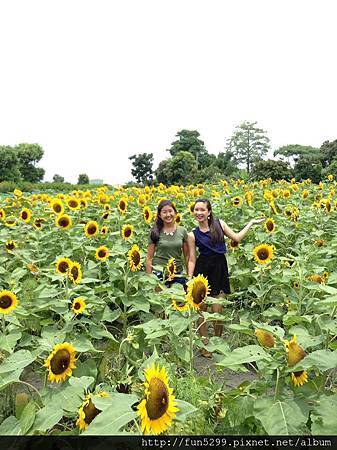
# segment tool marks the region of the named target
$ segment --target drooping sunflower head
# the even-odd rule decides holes
[[[36,264],[30,263],[26,265],[28,266],[27,267],[33,275],[37,275],[39,272],[39,268]]]
[[[56,272],[61,275],[67,275],[68,273],[68,271],[72,263],[72,261],[68,258],[61,258],[57,260],[56,265]]]
[[[21,220],[27,223],[30,221],[32,213],[32,211],[26,208],[23,208],[19,216]]]
[[[325,284],[326,279],[325,278],[325,277],[318,274],[313,274],[309,276],[308,275],[308,279],[311,281],[321,284]]]
[[[109,227],[107,226],[103,226],[101,229],[101,234],[104,238],[105,237],[107,236],[109,231]]]
[[[104,261],[108,259],[109,257],[109,251],[107,247],[105,246],[101,246],[97,248],[95,255],[96,259],[100,261]]]
[[[304,385],[308,380],[308,374],[306,370],[302,370],[300,371],[292,372],[291,375],[291,379],[295,387]]]
[[[82,278],[82,274],[81,267],[80,263],[72,261],[68,270],[68,276],[71,281],[75,284],[79,284]]]
[[[314,243],[317,247],[321,247],[325,245],[326,241],[325,243],[325,240],[321,239],[318,239],[314,241]]]
[[[61,199],[54,199],[50,201],[50,206],[52,210],[55,214],[60,215],[64,213],[64,205]]]
[[[134,231],[134,226],[132,225],[127,224],[123,226],[122,229],[121,233],[122,237],[125,241],[129,240],[132,236]]]
[[[120,213],[124,215],[126,213],[127,209],[127,207],[128,203],[126,198],[124,197],[120,199],[117,205],[117,207]]]
[[[90,424],[93,420],[101,411],[94,405],[93,400],[96,397],[108,397],[107,393],[103,391],[96,395],[89,393],[85,398],[78,412],[78,418],[76,424],[81,431],[87,429]]]
[[[5,210],[4,209],[0,209],[0,220],[3,221],[5,220],[6,216]]]
[[[153,365],[145,370],[145,397],[140,403],[137,408],[141,421],[142,430],[144,434],[159,434],[165,431],[171,426],[172,422],[175,417],[178,410],[172,388],[169,387],[167,374],[165,369],[155,365]]]
[[[17,248],[17,244],[14,240],[10,240],[6,242],[5,247],[8,253],[9,252],[10,252],[16,248]]]
[[[90,237],[89,238],[96,236],[99,231],[99,227],[97,222],[92,220],[87,222],[84,228],[85,233],[86,237]]]
[[[57,216],[55,222],[56,226],[64,230],[71,228],[72,224],[72,220],[70,216],[66,214],[62,214]]]
[[[8,216],[4,223],[7,227],[15,227],[17,225],[17,221],[15,217],[13,216]]]
[[[270,262],[273,256],[274,251],[272,246],[270,246],[267,244],[262,244],[254,248],[253,253],[254,259],[260,264],[266,264]]]
[[[58,344],[54,346],[53,350],[45,361],[44,365],[48,370],[48,379],[52,382],[61,382],[66,380],[66,378],[72,376],[72,370],[75,368],[76,352],[75,348],[70,344],[66,342],[62,344]]]
[[[147,206],[146,205],[143,209],[143,216],[144,220],[148,225],[151,221],[153,216],[151,209]]]
[[[266,347],[270,348],[274,347],[275,343],[275,340],[273,334],[267,331],[260,329],[255,329],[255,332],[254,332],[260,345]]]
[[[210,291],[210,289],[207,278],[200,274],[188,282],[187,300],[193,309],[199,309],[201,304],[204,302],[207,296]]]
[[[175,259],[174,258],[170,258],[166,266],[166,271],[165,269],[166,274],[166,278],[168,281],[172,281],[175,277],[176,271],[177,271]]]
[[[75,315],[81,314],[86,308],[86,304],[83,298],[79,297],[77,298],[75,298],[72,303],[72,310]]]
[[[292,367],[302,360],[306,355],[304,351],[297,343],[296,335],[294,335],[290,341],[286,340],[284,342],[285,347],[287,356],[288,367]],[[308,381],[308,375],[306,370],[299,370],[301,371],[291,372],[291,378],[293,383],[296,387],[301,386]]]
[[[34,220],[33,227],[38,230],[42,229],[42,225],[45,220],[44,218],[37,218]]]
[[[189,304],[186,300],[179,300],[173,299],[171,305],[172,309],[176,310],[174,311],[184,312],[188,310],[189,308]]]
[[[274,220],[272,218],[268,218],[265,223],[264,226],[265,230],[269,233],[271,233],[275,232],[275,228],[276,228]]]
[[[139,248],[136,244],[132,246],[132,247],[128,252],[128,257],[129,265],[132,272],[137,271],[141,269],[142,265],[140,249]]]
[[[0,292],[0,313],[4,314],[8,314],[9,313],[16,308],[16,307],[18,303],[17,297],[13,292],[6,290],[4,290]]]

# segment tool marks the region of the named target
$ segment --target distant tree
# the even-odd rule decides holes
[[[197,163],[198,168],[206,167],[210,165],[215,157],[214,155],[210,155],[205,148],[204,141],[199,139],[200,133],[195,130],[189,130],[183,129],[176,134],[177,140],[173,142],[168,150],[173,157],[182,151],[191,153],[194,157]]]
[[[89,184],[89,176],[86,174],[80,174],[78,178],[78,180],[77,184]]]
[[[337,159],[337,140],[335,140],[330,142],[328,141],[323,142],[323,143],[320,149],[322,154],[322,159],[321,157],[323,167],[327,167],[331,164],[333,160]]]
[[[21,174],[21,178],[25,181],[35,183],[39,182],[43,179],[45,172],[44,168],[34,167],[40,161],[43,156],[44,152],[42,148],[39,144],[35,144],[21,143],[14,147],[14,151],[17,153],[18,161],[18,166]]]
[[[156,171],[156,175],[157,181],[166,184],[187,184],[193,182],[193,180],[197,171],[197,163],[193,155],[188,152],[183,151],[178,153],[173,157],[163,161],[160,163]]]
[[[234,158],[238,164],[243,164],[246,166],[248,174],[250,173],[252,165],[262,158],[268,151],[270,147],[270,141],[263,129],[257,127],[257,122],[251,122],[245,121],[237,127],[233,135],[227,140],[226,147],[227,151],[231,151],[234,155]]]
[[[237,165],[235,163],[234,158],[234,154],[230,151],[226,151],[225,153],[220,151],[216,158],[215,164],[219,169],[223,175],[229,176],[230,175],[237,169]]]
[[[65,178],[57,174],[56,173],[53,177],[53,182],[58,183],[64,183],[65,180],[63,179]]]
[[[304,156],[304,157],[299,158],[294,167],[294,172],[296,180],[304,180],[310,178],[314,183],[318,183],[321,179],[322,173],[322,164],[320,159],[309,158]]]
[[[322,170],[322,178],[327,178],[328,175],[333,175],[335,180],[337,180],[337,158],[334,158],[329,165]]]
[[[310,146],[305,146],[297,144],[292,144],[283,146],[274,151],[274,156],[280,157],[281,159],[285,159],[292,165],[297,162],[300,158],[313,159],[317,160],[321,158],[322,152],[317,148]]]
[[[293,171],[290,166],[288,162],[283,161],[279,160],[273,160],[270,159],[266,160],[261,160],[255,163],[250,174],[252,178],[258,180],[270,178],[275,181],[283,179],[286,180],[290,180],[294,176]]]
[[[128,158],[132,161],[133,168],[131,170],[132,175],[137,181],[137,182],[146,184],[151,182],[153,179],[153,153],[140,153],[142,154],[133,155]]]
[[[17,154],[12,147],[8,146],[0,146],[0,182],[5,181],[11,181],[16,182],[21,179],[21,175],[19,167],[19,160]]]

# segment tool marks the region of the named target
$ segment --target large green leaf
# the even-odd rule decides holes
[[[17,436],[22,434],[19,420],[14,416],[10,416],[4,420],[0,425],[0,436],[10,435],[13,436]]]
[[[337,394],[329,396],[321,395],[319,403],[314,409],[311,414],[311,418],[312,424],[311,430],[313,434],[322,435],[336,435],[337,425]]]
[[[295,366],[290,370],[294,372],[298,370],[309,369],[313,369],[313,368],[317,369],[322,372],[337,367],[337,351],[323,350],[318,350],[311,353],[304,358]]]
[[[308,417],[304,414],[299,406],[292,400],[275,400],[272,398],[262,398],[264,397],[256,399],[254,406],[254,416],[259,420],[260,420],[268,435],[299,435],[303,434],[304,428]]]
[[[23,371],[23,368],[13,371],[9,372],[7,372],[3,375],[0,374],[0,390],[7,386],[9,384],[19,381],[20,376]]]
[[[63,415],[63,411],[61,407],[57,407],[53,404],[49,404],[38,411],[36,415],[35,421],[30,431],[30,433],[37,431],[44,432],[52,428],[56,424],[60,421]]]
[[[18,351],[9,356],[5,361],[5,362],[0,365],[0,373],[4,373],[9,372],[26,367],[27,366],[32,363],[35,359],[35,357],[27,350],[18,350]]]
[[[218,365],[226,367],[236,366],[240,364],[243,364],[260,360],[272,360],[271,356],[262,348],[256,345],[250,345],[238,348],[237,348],[229,354],[227,355],[218,362],[217,363]]]
[[[36,413],[36,406],[34,402],[30,401],[25,407],[20,417],[20,423],[22,434],[27,434],[34,422]]]
[[[9,353],[12,353],[17,342],[22,336],[22,333],[17,331],[13,331],[8,334],[0,333],[0,349],[1,349]]]
[[[194,414],[197,410],[197,408],[193,405],[187,402],[180,400],[176,400],[177,404],[177,408],[180,410],[176,413],[176,420],[182,422],[186,420],[189,415]]]

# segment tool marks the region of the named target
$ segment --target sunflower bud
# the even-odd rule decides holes
[[[260,345],[266,347],[270,348],[274,347],[275,343],[275,341],[274,336],[270,332],[259,329],[255,329],[255,334]]]
[[[295,366],[296,364],[304,358],[306,354],[302,348],[296,343],[296,336],[292,336],[294,337],[290,341],[285,341],[285,344],[287,352],[287,356],[288,366],[291,367]]]

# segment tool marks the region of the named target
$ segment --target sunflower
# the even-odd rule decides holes
[[[81,198],[83,199],[80,199],[80,208],[82,209],[86,209],[88,206],[88,202],[85,198]]]
[[[295,289],[299,289],[300,285],[301,284],[297,281],[294,281],[293,286]]]
[[[200,274],[188,282],[187,300],[193,309],[199,309],[201,304],[204,302],[210,290],[207,278]]]
[[[147,206],[146,205],[143,209],[143,214],[144,220],[148,225],[151,221],[153,216],[151,209]]]
[[[314,244],[318,247],[320,247],[324,246],[326,242],[324,241],[326,240],[320,239],[316,240],[315,240]]]
[[[175,259],[174,258],[170,258],[166,266],[165,273],[166,271],[166,277],[167,281],[172,281],[175,277],[176,271],[177,271]]]
[[[117,207],[120,213],[124,215],[126,213],[128,202],[127,204],[127,199],[124,197],[119,200]]]
[[[108,259],[109,257],[109,252],[108,248],[104,246],[99,246],[96,251],[95,256],[97,260],[104,261]]]
[[[8,314],[9,313],[16,308],[16,307],[18,303],[17,297],[13,292],[6,290],[4,290],[0,292],[0,313],[4,314]]]
[[[259,329],[255,329],[254,335],[255,334],[260,345],[270,348],[274,347],[275,343],[275,340],[273,334],[267,331]]]
[[[268,245],[269,244],[262,244],[256,247],[255,247],[253,251],[253,255],[256,261],[260,264],[266,264],[270,262],[273,256],[273,251],[274,253],[273,247]]]
[[[132,248],[128,251],[128,255],[129,265],[132,272],[137,271],[141,269],[142,265],[140,250],[138,246],[136,244],[132,246]]]
[[[296,335],[294,335],[290,341],[286,340],[284,342],[285,347],[287,354],[287,361],[290,368],[294,366],[306,356],[306,354],[302,348],[297,344],[296,339]],[[294,386],[301,386],[308,381],[308,375],[306,370],[300,370],[302,371],[292,372],[291,377]]]
[[[48,379],[52,382],[61,382],[66,380],[66,378],[72,376],[72,370],[75,368],[76,352],[75,348],[70,344],[66,342],[62,344],[58,344],[54,346],[53,350],[45,361],[44,365],[48,370]]]
[[[7,251],[8,252],[9,252],[15,249],[16,247],[17,249],[17,243],[15,241],[11,240],[10,240],[6,242],[5,247]]]
[[[325,277],[318,274],[313,274],[309,276],[308,275],[308,279],[311,281],[321,284],[325,284],[326,279],[325,278]]]
[[[188,310],[189,308],[189,304],[187,301],[181,300],[177,300],[173,299],[171,305],[171,307],[175,310],[180,312],[184,312]]]
[[[108,226],[104,226],[101,228],[101,232],[100,232],[103,237],[106,237],[108,233],[109,229],[109,227]]]
[[[93,419],[102,411],[96,408],[92,400],[94,395],[90,393],[85,398],[78,412],[78,418],[76,424],[80,430],[84,430],[88,428]],[[96,397],[108,397],[108,393],[103,391],[96,395]]]
[[[181,224],[181,216],[178,212],[178,214],[176,214],[175,221],[176,224]]]
[[[72,261],[68,258],[63,257],[56,261],[56,272],[61,275],[67,275],[68,273],[68,271],[72,263]]]
[[[88,221],[85,226],[84,229],[86,237],[92,237],[96,236],[99,231],[99,227],[97,222],[95,221]]]
[[[68,272],[68,276],[71,281],[75,284],[79,284],[82,278],[82,274],[81,267],[80,263],[71,261],[70,268],[69,266]]]
[[[27,267],[33,275],[37,275],[39,272],[39,267],[32,263],[28,263],[30,264],[27,264]]]
[[[229,244],[229,248],[233,251],[238,248],[239,244],[239,242],[232,240],[230,240]]]
[[[43,222],[45,222],[45,219],[43,218],[37,218],[34,220],[33,227],[36,229],[41,229],[42,227]]]
[[[191,215],[195,214],[194,213],[194,211],[195,201],[194,201],[190,203],[188,207],[188,209]]]
[[[66,214],[62,214],[57,216],[55,222],[56,226],[64,230],[71,228],[72,224],[72,220],[70,216]]]
[[[64,213],[64,205],[61,199],[52,199],[50,203],[50,206],[52,210],[55,214],[59,215]]]
[[[11,216],[7,217],[7,218],[5,222],[4,222],[7,227],[13,227],[17,225],[17,221],[15,217],[14,216]]]
[[[147,196],[143,194],[140,194],[138,198],[137,202],[139,206],[144,207],[147,201]]]
[[[21,190],[16,188],[15,190],[14,188],[13,194],[14,192],[14,196],[19,198],[22,197],[23,194]]]
[[[232,205],[236,207],[238,207],[242,205],[243,204],[243,200],[242,197],[238,196],[237,196],[233,198],[232,199]]]
[[[133,225],[125,224],[122,228],[121,234],[123,239],[126,241],[130,239],[132,237],[134,229]]]
[[[32,213],[32,211],[26,208],[23,208],[19,216],[21,220],[27,223],[30,221]]]
[[[6,214],[4,209],[0,209],[0,220],[4,221],[6,217]]]
[[[142,430],[144,434],[159,434],[165,431],[170,427],[178,409],[173,393],[173,389],[169,387],[167,374],[165,368],[161,368],[154,364],[146,369],[145,370],[145,397],[140,403],[137,408],[141,421]]]
[[[67,206],[72,210],[76,210],[80,209],[80,201],[75,197],[71,197],[67,199]]]
[[[86,308],[86,304],[83,298],[79,297],[77,298],[75,298],[72,303],[72,310],[75,315],[81,314]]]
[[[275,228],[275,224],[274,219],[270,218],[265,221],[264,228],[265,229],[267,233],[274,233],[276,226]]]

